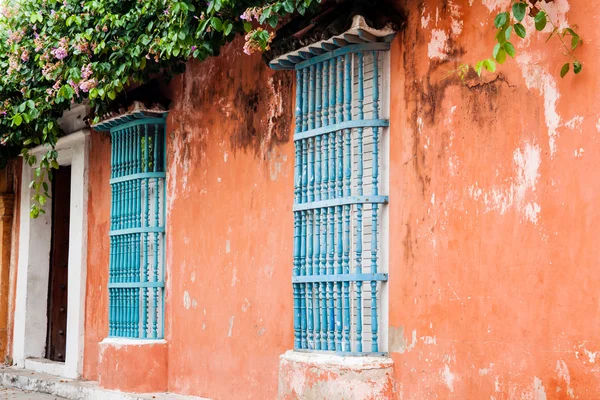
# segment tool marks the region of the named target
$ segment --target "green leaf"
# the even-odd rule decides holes
[[[229,23],[228,22],[224,30],[224,36],[228,36],[231,32],[233,28],[233,24]]]
[[[478,61],[474,69],[478,76],[481,76],[483,66],[484,62],[485,61]]]
[[[22,124],[23,120],[21,114],[16,114],[13,118],[13,124],[17,126],[20,126]]]
[[[116,92],[112,90],[108,92],[108,95],[107,93],[109,99],[114,100],[116,97]]]
[[[494,22],[495,27],[499,29],[503,27],[508,21],[509,16],[507,12],[503,12],[503,13],[498,14],[495,19]]]
[[[496,58],[498,53],[502,47],[502,45],[503,44],[500,43],[496,44],[493,50],[493,56],[494,60]]]
[[[535,26],[535,27],[537,31],[542,31],[545,27],[547,23],[547,17],[545,12],[543,11],[539,11],[534,18]]]
[[[580,73],[582,69],[582,65],[579,61],[575,61],[573,64],[574,72],[575,74],[579,74]]]
[[[276,28],[278,24],[279,19],[277,15],[273,15],[269,17],[268,20],[269,25],[273,28]]]
[[[567,33],[569,33],[572,37],[576,37],[579,38],[579,36],[573,29],[569,28],[565,28],[564,33],[563,31],[563,36]]]
[[[569,63],[565,63],[561,69],[560,74],[561,78],[565,78],[564,77],[568,72],[570,68],[570,64]]]
[[[512,9],[513,15],[516,20],[520,22],[524,19],[526,13],[527,7],[526,3],[520,2],[516,2],[518,3],[513,4]]]
[[[517,35],[522,38],[525,38],[526,36],[526,30],[524,26],[520,23],[516,23],[514,26],[514,30]]]
[[[219,32],[222,30],[222,22],[219,18],[215,17],[212,18],[210,23],[213,29]]]
[[[483,61],[483,67],[490,72],[492,72],[492,73],[496,71],[496,66],[495,62],[491,59],[487,59]]]
[[[512,43],[508,42],[507,42],[503,44],[503,47],[507,54],[512,57],[514,58],[516,53],[515,48]]]
[[[283,3],[283,7],[286,12],[291,14],[294,10],[294,6],[292,1],[290,0],[285,0]]]
[[[505,33],[505,37],[506,41],[510,40],[510,38],[513,28],[512,26],[508,26],[510,27],[506,28]]]
[[[244,25],[244,31],[246,32],[250,32],[251,29],[252,31],[252,24],[249,22],[244,22],[243,27]]]
[[[572,50],[575,50],[578,46],[581,40],[578,36],[573,36],[571,40],[571,44]]]
[[[504,48],[502,46],[498,51],[495,57],[494,57],[496,61],[500,64],[504,64],[505,60],[506,60],[507,54]]]

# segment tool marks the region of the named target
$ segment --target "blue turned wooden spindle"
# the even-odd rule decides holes
[[[305,284],[300,284],[300,299],[301,321],[301,348],[306,350],[307,346],[307,335],[306,328],[307,330],[306,307],[306,301]],[[306,276],[306,218],[307,214],[306,211],[301,211],[301,215],[300,220],[301,224],[300,269],[300,276]]]
[[[356,245],[355,274],[362,274],[362,234],[363,230],[362,221],[363,204],[357,203],[356,232]],[[362,339],[362,281],[356,281],[356,352],[363,352]],[[357,133],[357,195],[362,197],[363,193],[363,128],[358,128]],[[364,56],[362,52],[358,52],[358,111],[357,115],[359,120],[364,120],[364,115],[363,107],[364,101]]]
[[[321,190],[322,188],[322,199],[325,200],[329,199],[329,180],[328,167],[329,159],[328,155],[329,147],[329,135],[326,133],[322,135],[323,150],[322,161],[323,172]],[[325,61],[323,64],[323,77],[324,81],[323,88],[323,126],[329,125],[329,94],[328,90],[329,86],[329,62]],[[325,208],[322,212],[326,212]]]
[[[315,165],[314,169],[315,179],[315,188],[314,201],[321,201],[322,185],[322,148],[321,135],[317,135],[314,139],[315,146],[314,150],[315,158]],[[323,311],[321,307],[321,301],[322,297],[321,286],[318,282],[313,285],[315,307],[314,320],[314,329],[315,335],[314,339],[315,345],[315,349],[321,350],[321,316]],[[315,275],[320,275],[320,256],[321,252],[320,247],[321,218],[321,208],[314,208],[314,221],[313,270]],[[320,128],[322,125],[322,106],[321,102],[322,96],[322,64],[318,63],[316,67],[315,84],[316,84],[315,95],[315,128]]]
[[[351,351],[350,338],[350,283],[347,281],[343,281],[343,324],[344,330],[342,351]],[[351,56],[346,53],[344,63],[345,68],[344,79],[344,110],[345,112],[344,121],[351,121],[352,91],[352,71]],[[344,129],[344,197],[351,197],[351,133],[350,129]],[[343,253],[342,268],[344,274],[350,274],[350,215],[351,209],[350,205],[344,205],[344,234]]]
[[[378,332],[377,281],[371,281],[371,298],[372,312],[371,316],[372,336],[372,352],[378,352]],[[378,226],[378,204],[372,203],[372,227],[371,250],[371,271],[373,274],[377,273],[378,243],[377,224]],[[378,167],[379,161],[378,150],[379,148],[378,127],[373,127],[373,155],[372,192],[375,197],[379,194],[378,187]],[[373,51],[373,119],[379,119],[379,93],[378,70],[378,52]]]
[[[312,283],[306,283],[306,287],[307,305],[306,309],[307,313],[307,348],[314,349],[314,340],[313,287]],[[314,187],[315,183],[314,168],[314,142],[313,138],[307,138],[306,143],[308,150],[308,190],[307,202],[314,202]],[[307,264],[307,269],[306,274],[310,276],[313,272],[313,215],[312,211],[306,211],[307,223],[307,256],[306,260]],[[309,96],[308,101],[309,105],[308,109],[309,117],[308,129],[314,129],[315,125],[315,67],[311,65],[309,68]]]
[[[335,144],[336,154],[335,163],[336,175],[335,188],[336,198],[343,198],[343,139],[342,132],[336,131]],[[343,241],[342,220],[343,206],[335,206],[336,232],[336,247],[335,256],[336,274],[342,274]],[[337,57],[337,79],[336,124],[342,123],[344,118],[343,113],[344,92],[343,61],[343,57]],[[343,328],[342,313],[342,281],[336,282],[336,351],[342,351],[342,332]]]
[[[116,163],[116,135],[113,131],[111,134],[111,179],[115,177]],[[115,230],[115,214],[116,210],[115,201],[116,196],[115,190],[114,183],[111,183],[111,205],[110,230]]]
[[[294,347],[298,349],[301,348],[300,306],[300,283],[293,283],[294,309]],[[294,202],[297,204],[301,203],[301,141],[294,141],[295,147],[294,194]],[[300,261],[300,211],[294,211],[294,252],[293,275],[299,277]],[[296,74],[296,93],[295,134],[301,133],[302,123],[302,87],[303,85],[302,74],[299,70]]]
[[[326,200],[329,198],[328,193],[328,161],[328,133],[318,136],[322,141],[321,170],[321,199]],[[320,94],[322,98],[322,126],[327,126],[329,123],[328,114],[329,116],[329,95],[328,91],[329,83],[329,62],[325,60],[322,64],[322,76],[323,82]],[[320,324],[321,328],[321,350],[327,350],[327,326],[328,320],[327,297],[327,284],[321,281],[320,286],[321,320]],[[323,207],[320,212],[321,241],[320,246],[320,258],[319,262],[321,275],[327,275],[326,263],[327,251],[327,208]]]
[[[110,288],[109,289],[109,336],[113,336],[115,335],[114,326],[114,309],[115,311],[114,302],[114,289]]]
[[[334,282],[327,282],[328,321],[328,350],[336,350],[335,342],[336,316]],[[329,160],[328,165],[328,171],[329,175],[328,184],[328,196],[330,200],[336,197],[335,189],[336,187],[336,170],[335,166],[336,154],[335,131],[328,134],[329,147],[328,156]],[[328,219],[327,272],[330,276],[334,274],[335,250],[334,235],[335,207],[330,206],[328,209]],[[336,120],[336,60],[332,58],[329,62],[330,77],[329,88],[329,121],[330,125],[334,125]]]
[[[116,336],[122,336],[121,327],[121,308],[120,291],[119,289],[115,289],[115,305],[116,303],[115,328]]]
[[[149,197],[149,179],[144,177],[144,194],[143,207],[142,224],[144,228],[148,228],[150,225],[150,218],[149,214],[150,210]],[[142,247],[143,264],[141,274],[142,277],[141,282],[148,282],[150,281],[148,265],[148,233],[142,233],[143,237],[143,249]],[[142,321],[141,338],[148,338],[148,324],[147,319],[148,289],[144,287],[142,290]],[[143,172],[148,174],[149,170],[150,155],[149,157],[149,146],[148,125],[144,124],[143,127]]]
[[[307,349],[314,349],[313,322],[313,300],[312,285],[308,282],[306,285],[306,299],[307,303],[306,307],[307,317]],[[307,253],[306,262],[307,264],[306,275],[311,276],[313,273],[313,225],[310,211],[306,211],[305,214],[307,219],[306,223],[307,223],[306,239]]]
[[[152,337],[157,339],[158,333],[158,288],[154,288],[153,293],[153,316],[152,321],[153,325],[152,330]],[[153,281],[157,283],[159,279],[158,252],[159,241],[158,232],[154,232],[154,254]],[[158,138],[159,125],[155,125],[154,130],[153,151],[154,149],[153,166],[153,172],[158,172],[158,159],[159,137]],[[159,228],[159,219],[160,215],[159,210],[159,193],[160,189],[159,184],[159,178],[155,178],[155,188],[154,195],[155,205],[154,209],[155,213],[154,218],[155,219],[154,226]]]
[[[133,336],[137,338],[141,337],[140,336],[140,317],[139,308],[140,310],[139,303],[140,296],[139,292],[140,290],[139,288],[136,288],[132,289],[133,293],[132,292],[133,298],[134,319],[133,324],[134,322],[134,329]]]

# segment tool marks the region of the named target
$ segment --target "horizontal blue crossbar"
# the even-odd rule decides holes
[[[294,351],[298,352],[302,352],[314,354],[327,354],[331,355],[332,354],[340,356],[359,356],[363,357],[367,356],[380,357],[387,357],[389,353],[385,352],[352,352],[334,351],[318,350],[310,349],[294,348]]]
[[[378,42],[376,43],[369,43],[352,45],[348,45],[338,49],[315,57],[305,61],[300,62],[293,67],[298,70],[308,66],[312,65],[349,53],[355,53],[363,51],[372,51],[379,50],[384,51],[389,50],[391,44]]]
[[[310,202],[306,203],[296,204],[293,207],[293,211],[302,211],[323,208],[338,206],[357,204],[387,204],[389,199],[388,196],[348,196],[335,199],[318,201]]]
[[[115,236],[131,234],[142,233],[150,233],[154,232],[161,233],[165,231],[165,227],[143,227],[139,228],[135,228],[115,230],[110,231],[109,234],[111,236]]]
[[[167,173],[163,172],[148,172],[146,173],[139,173],[110,179],[110,184],[112,184],[133,180],[152,178],[165,178]]]
[[[164,287],[164,282],[121,282],[119,283],[109,283],[108,286],[110,288],[148,288],[157,287],[161,288]]]
[[[348,129],[352,129],[362,127],[389,127],[389,120],[385,119],[368,119],[364,120],[356,120],[348,121],[331,125],[294,134],[294,141],[301,140],[337,131]]]
[[[342,274],[320,275],[292,276],[292,283],[302,283],[325,282],[343,282],[384,281],[388,281],[388,274],[381,273],[369,274]]]

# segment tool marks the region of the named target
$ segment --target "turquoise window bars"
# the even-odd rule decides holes
[[[381,190],[382,135],[389,124],[388,119],[383,118],[380,102],[384,54],[389,48],[389,43],[364,43],[345,46],[296,63],[295,176],[293,283],[295,349],[328,351],[346,354],[383,354],[380,346],[381,302],[381,289],[387,279],[381,255],[382,208],[389,199]]]
[[[109,336],[146,339],[163,338],[164,293],[165,225],[165,113],[138,112],[108,120],[94,127],[98,131],[111,131],[111,197],[109,292]]]

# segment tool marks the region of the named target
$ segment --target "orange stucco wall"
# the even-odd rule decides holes
[[[395,394],[404,399],[455,398],[600,398],[598,306],[600,210],[596,172],[600,170],[600,119],[600,81],[597,76],[599,7],[591,0],[557,0],[546,7],[557,24],[577,24],[586,44],[577,52],[585,66],[580,76],[558,77],[565,59],[556,40],[544,43],[545,35],[529,33],[527,41],[516,41],[518,55],[495,73],[461,80],[452,72],[461,62],[473,63],[492,54],[494,14],[511,3],[506,0],[398,0],[410,19],[391,47],[390,206],[389,351],[395,362]],[[166,338],[168,345],[168,390],[219,399],[272,399],[277,395],[278,356],[293,346],[291,285],[293,173],[292,116],[292,74],[270,72],[259,58],[242,55],[240,39],[225,48],[220,56],[202,63],[190,62],[186,73],[171,84],[172,110],[168,119],[168,172]],[[89,244],[84,378],[98,378],[98,344],[106,335],[109,192],[109,140],[93,133],[90,167]]]
[[[577,24],[586,43],[577,53],[585,65],[581,74],[560,79],[559,72],[565,58],[556,39],[544,44],[547,34],[534,34],[530,25],[528,42],[516,40],[518,57],[499,68],[499,73],[461,81],[455,76],[444,79],[461,62],[473,62],[490,56],[494,35],[491,23],[495,14],[511,3],[505,0],[467,1],[432,0],[403,3],[410,14],[406,32],[393,43],[392,60],[390,251],[390,349],[395,362],[397,393],[404,399],[454,398],[493,399],[591,399],[600,397],[600,371],[596,357],[600,348],[598,314],[600,297],[596,287],[599,279],[600,187],[598,180],[600,143],[598,63],[600,32],[597,27],[600,9],[594,0],[557,0],[546,7],[556,24]]]
[[[173,392],[217,398],[275,398],[277,391],[278,356],[293,345],[291,287],[292,227],[293,148],[291,141],[292,100],[292,74],[271,72],[258,56],[248,57],[242,54],[239,40],[226,48],[221,56],[203,63],[189,62],[187,72],[174,81],[169,88],[173,102],[167,123],[167,187],[167,256],[165,338],[168,344],[168,389]],[[110,143],[107,136],[93,132],[90,164],[89,245],[85,336],[84,379],[98,379],[98,344],[108,333],[107,310],[108,239],[110,202]],[[125,350],[111,349],[110,358],[128,357]],[[144,383],[130,382],[130,387],[144,388]],[[105,379],[106,387],[122,387]],[[105,374],[110,365],[99,362]]]
[[[88,247],[85,322],[84,362],[83,375],[85,379],[98,380],[98,370],[99,352],[98,343],[108,335],[108,291],[107,287],[110,243],[109,237],[111,196],[110,189],[110,138],[107,134],[92,132],[91,136],[89,167],[88,222]]]

